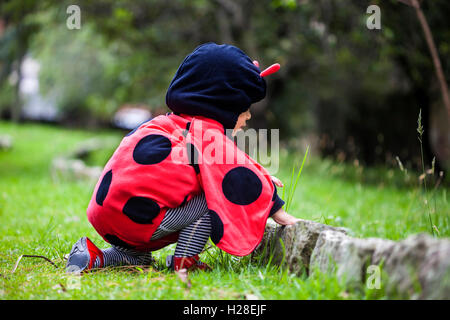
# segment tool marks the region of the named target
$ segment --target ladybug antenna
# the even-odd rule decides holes
[[[261,77],[265,77],[276,72],[280,69],[280,64],[278,63],[276,63],[263,70],[260,74]],[[255,63],[255,62],[256,61],[252,62]]]

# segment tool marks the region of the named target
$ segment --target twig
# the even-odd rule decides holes
[[[36,255],[21,255],[17,260],[13,269],[11,272],[12,273],[14,273],[16,270],[22,258],[26,257],[27,258],[40,258],[45,260],[50,263],[57,268],[59,267],[52,261],[48,258],[44,256]]]

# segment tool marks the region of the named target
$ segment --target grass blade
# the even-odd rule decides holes
[[[289,183],[289,188],[287,197],[286,201],[285,210],[287,213],[291,205],[294,194],[297,187],[298,183],[300,177],[309,152],[309,147],[308,145],[305,154],[303,158],[302,163],[296,176],[295,180],[294,182],[295,165],[293,166],[290,184]],[[284,195],[283,193],[283,197],[284,199]]]

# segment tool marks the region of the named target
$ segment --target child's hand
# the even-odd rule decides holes
[[[276,186],[280,187],[284,187],[284,185],[281,180],[280,180],[276,177],[275,176],[271,176],[272,181],[274,182]]]
[[[272,219],[277,223],[281,225],[292,225],[301,220],[288,214],[287,214],[281,207],[276,213],[272,215]]]

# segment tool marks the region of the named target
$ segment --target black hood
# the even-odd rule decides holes
[[[260,69],[253,64],[251,59],[241,50],[234,46],[224,44],[206,43],[196,48],[192,53],[187,56],[179,67],[168,89],[166,96],[166,105],[175,113],[204,116],[218,121],[223,124],[226,129],[234,128],[239,114],[249,109],[251,104],[263,99],[266,94],[266,82],[260,75]]]

